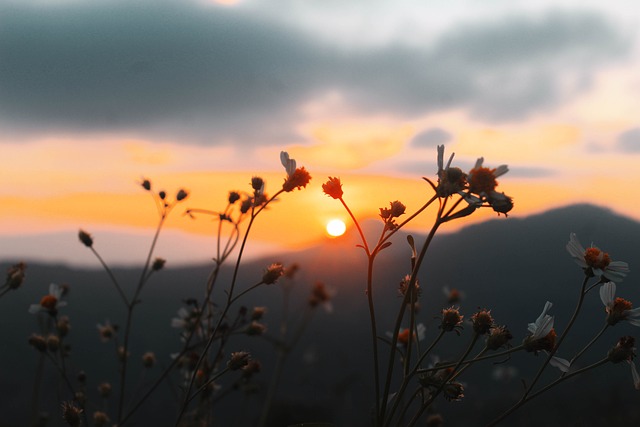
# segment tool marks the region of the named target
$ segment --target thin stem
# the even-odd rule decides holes
[[[605,358],[593,364],[565,375],[561,377],[534,393],[522,398],[514,405],[491,422],[485,427],[491,427],[495,426],[520,407],[532,399],[547,391],[551,388],[570,378],[602,365],[608,363],[608,358]]]
[[[449,375],[442,382],[436,391],[432,393],[427,402],[423,404],[407,426],[407,427],[411,427],[415,425],[425,411],[442,391],[447,383],[453,378],[455,374],[458,369],[464,362],[464,361],[471,351],[475,345],[480,335],[476,333],[474,333],[471,341],[468,347],[462,356],[454,367]]]
[[[464,363],[472,364],[477,362],[500,357],[511,354],[511,353],[522,350],[525,346],[520,345],[499,353],[492,354],[487,356],[477,357],[470,360],[464,361]],[[441,364],[434,368],[418,369],[416,373],[423,373],[435,371],[455,366],[458,362],[453,362],[448,364]]]
[[[572,358],[570,362],[570,366],[573,366],[574,362],[596,342],[603,334],[608,328],[610,326],[607,322],[601,329],[594,337],[577,355]],[[562,375],[566,375],[566,373]]]
[[[101,264],[107,273],[117,290],[125,305],[125,306],[129,306],[129,302],[113,273],[109,267],[105,262],[98,252],[91,245],[90,249],[94,254]]]

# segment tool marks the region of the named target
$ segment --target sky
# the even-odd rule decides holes
[[[22,258],[95,266],[92,255],[76,241],[78,227],[91,231],[104,258],[117,265],[144,261],[157,219],[154,203],[139,185],[143,177],[172,194],[184,187],[191,195],[172,215],[159,242],[158,254],[177,264],[211,259],[216,224],[208,218],[190,219],[178,211],[184,208],[222,209],[229,190],[248,191],[252,175],[265,177],[267,192],[276,192],[285,176],[278,155],[284,149],[314,177],[306,189],[286,194],[256,224],[248,255],[300,248],[326,240],[324,224],[333,217],[348,219],[339,203],[322,195],[321,185],[330,175],[342,178],[346,201],[360,219],[374,218],[390,201],[401,200],[411,212],[432,195],[422,176],[435,178],[437,145],[444,144],[448,153],[455,152],[454,165],[468,171],[481,156],[488,167],[509,164],[509,174],[500,177],[498,189],[515,198],[511,219],[578,202],[594,203],[640,221],[635,195],[640,184],[640,12],[633,1],[464,1],[240,0],[234,1],[176,0],[104,1],[58,0],[0,1],[0,259]],[[413,230],[425,231],[434,217],[428,213],[416,220]],[[492,212],[480,212],[470,221],[481,221],[496,217]]]

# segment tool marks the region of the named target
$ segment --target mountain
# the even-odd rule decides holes
[[[574,308],[584,274],[564,249],[573,231],[585,247],[593,243],[616,259],[629,262],[632,272],[618,287],[619,295],[631,301],[640,301],[640,290],[635,284],[634,265],[639,253],[640,223],[593,205],[584,204],[565,207],[525,218],[500,218],[467,227],[455,233],[437,235],[428,251],[419,279],[422,291],[417,321],[427,326],[427,340],[436,336],[440,310],[448,305],[442,287],[456,288],[465,293],[460,308],[467,320],[479,307],[491,309],[497,323],[508,325],[518,344],[527,333],[527,324],[537,318],[547,300],[552,302],[556,328],[563,331]],[[271,425],[278,426],[320,418],[342,426],[369,426],[368,413],[372,400],[372,370],[369,316],[366,300],[366,259],[353,230],[347,235],[299,252],[281,253],[242,265],[237,286],[242,290],[258,281],[266,267],[274,261],[301,266],[292,290],[291,316],[295,321],[297,309],[305,306],[311,285],[320,280],[335,293],[332,313],[319,310],[287,364],[287,372],[280,385]],[[38,358],[38,354],[26,344],[27,337],[38,329],[35,317],[26,312],[30,304],[37,303],[50,282],[70,283],[69,305],[61,310],[72,322],[70,337],[74,368],[86,370],[93,391],[99,382],[117,377],[112,344],[104,344],[98,339],[96,325],[107,320],[122,324],[125,312],[107,275],[99,269],[74,269],[53,265],[29,265],[26,285],[0,299],[5,334],[0,346],[1,427],[24,425]],[[625,364],[604,367],[562,385],[516,412],[504,425],[608,425],[614,412],[620,421],[615,425],[636,425],[640,418],[631,402],[634,398],[629,369]],[[157,273],[143,292],[134,317],[132,356],[153,350],[165,365],[179,344],[178,332],[169,325],[185,298],[201,298],[210,266],[168,269]],[[437,405],[450,425],[481,425],[509,406],[521,388],[517,380],[510,383],[492,381],[493,365],[486,363],[464,374],[466,402]],[[399,303],[398,284],[411,267],[405,233],[399,231],[375,262],[373,291],[379,336],[392,329]],[[559,356],[570,357],[587,342],[604,323],[603,307],[596,288],[588,294],[573,331],[562,346]],[[279,284],[259,288],[242,299],[242,305],[269,307],[265,320],[270,332],[277,335],[280,325],[283,292]],[[238,349],[248,349],[263,361],[262,383],[265,388],[274,359],[270,344],[263,339],[241,340]],[[603,357],[619,336],[635,333],[627,323],[614,326],[585,358],[585,363]],[[470,325],[466,325],[461,338],[449,333],[435,352],[443,359],[455,358],[468,342]],[[505,363],[529,378],[543,358],[519,353]],[[170,394],[165,390],[159,395],[166,412],[146,409],[144,426],[151,419],[160,426],[175,413]],[[136,283],[140,271],[136,268],[116,269],[113,274],[124,284]],[[557,400],[569,392],[590,399],[600,396],[594,411],[584,412],[578,398]],[[217,295],[220,300],[231,275],[230,266],[223,271]],[[382,224],[373,222],[364,224],[365,234],[375,236]],[[56,408],[56,396],[41,396],[46,407]],[[55,385],[55,375],[48,366],[45,380]],[[250,400],[258,408],[264,395],[259,393]],[[251,412],[243,407],[246,424],[251,426]],[[413,235],[418,247],[425,239],[425,235]],[[379,340],[384,359],[388,348]],[[49,425],[63,425],[53,416]],[[227,408],[234,408],[241,403],[232,401]],[[237,425],[236,418],[221,418]],[[131,284],[124,291],[132,292]]]

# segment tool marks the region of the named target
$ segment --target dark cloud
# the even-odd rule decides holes
[[[252,143],[285,143],[300,139],[293,130],[300,119],[299,106],[331,91],[341,91],[349,106],[369,112],[391,111],[410,118],[441,108],[462,107],[485,119],[502,120],[517,118],[553,106],[568,95],[560,83],[564,72],[577,82],[575,92],[585,87],[597,66],[624,53],[624,39],[604,19],[592,14],[552,15],[538,21],[519,18],[491,25],[455,29],[427,48],[394,45],[361,51],[347,50],[313,39],[310,35],[251,14],[244,9],[199,6],[185,1],[156,0],[152,1],[70,3],[53,6],[0,5],[0,127],[4,133],[31,133],[63,130],[67,132],[120,131],[193,143],[241,142]]]
[[[441,128],[432,128],[423,131],[417,134],[410,142],[412,146],[417,147],[434,147],[441,144],[448,142],[452,139],[452,134]]]
[[[616,147],[620,150],[624,152],[631,153],[640,153],[640,127],[636,127],[628,130],[620,134],[617,139]]]

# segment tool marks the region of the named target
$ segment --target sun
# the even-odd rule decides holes
[[[329,221],[326,225],[326,230],[329,236],[333,237],[337,237],[343,235],[346,230],[346,226],[343,220],[338,219],[334,219]]]

